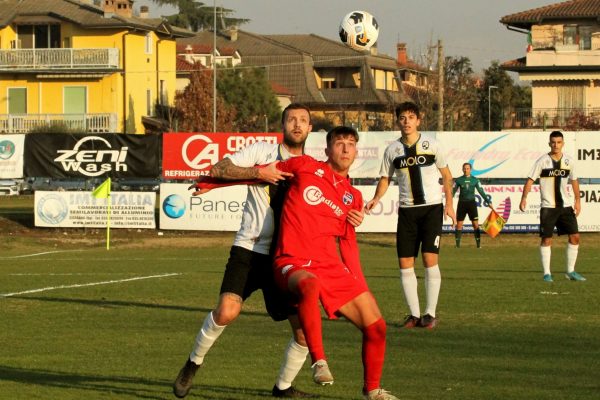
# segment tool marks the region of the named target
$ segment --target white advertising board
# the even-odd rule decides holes
[[[188,190],[190,184],[165,183],[160,185],[160,210],[159,225],[160,229],[179,230],[237,231],[240,226],[242,213],[247,193],[247,186],[234,186],[216,189],[200,196],[192,196],[193,190]]]
[[[0,135],[0,179],[23,178],[24,141],[25,135]]]
[[[213,190],[201,196],[192,196],[187,184],[161,184],[160,228],[178,230],[235,231],[239,230],[246,194],[246,186],[235,186]],[[534,185],[528,197],[527,209],[523,213],[518,209],[522,191],[522,185],[484,185],[484,190],[490,197],[494,207],[507,221],[503,232],[537,232],[539,228],[539,212],[540,208],[539,185]],[[393,185],[372,211],[370,215],[366,215],[362,224],[356,231],[360,232],[396,232],[398,197],[397,186]],[[600,232],[600,188],[596,185],[580,185],[580,192],[582,199],[582,210],[578,220],[581,232]],[[488,216],[489,210],[483,203],[480,197],[476,194],[480,223]],[[366,202],[372,198],[376,186],[357,186]],[[464,226],[465,231],[473,230],[467,217]],[[451,231],[449,219],[444,225],[444,231]],[[458,198],[454,198],[454,205],[456,208]]]
[[[34,220],[35,226],[42,227],[65,228],[101,228],[107,226],[107,220],[108,204],[107,199],[98,199],[92,196],[91,192],[77,191],[36,191],[34,198]],[[111,192],[111,201],[110,228],[137,228],[152,229],[156,228],[155,213],[156,194],[152,192]]]

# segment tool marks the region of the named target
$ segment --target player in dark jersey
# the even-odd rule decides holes
[[[477,248],[481,248],[481,235],[479,226],[477,205],[475,195],[475,189],[479,193],[484,203],[487,203],[488,207],[492,208],[492,204],[489,198],[485,193],[478,178],[471,175],[472,166],[469,162],[462,165],[463,175],[455,179],[452,195],[454,196],[460,190],[456,214],[457,222],[455,233],[456,248],[460,247],[463,225],[466,216],[468,215],[473,227]]]
[[[363,202],[361,193],[350,185],[348,173],[357,153],[358,133],[351,127],[336,127],[327,134],[326,162],[317,161],[308,156],[297,157],[280,163],[276,166],[282,171],[294,174],[289,180],[290,186],[285,198],[274,263],[275,279],[282,288],[289,291],[297,301],[299,318],[304,332],[311,357],[314,381],[319,384],[332,384],[333,380],[323,348],[319,300],[330,318],[344,316],[362,331],[364,379],[363,394],[368,400],[398,400],[395,396],[379,387],[385,354],[386,336],[386,325],[376,302],[367,285],[361,269],[354,227],[347,219],[351,212],[362,212]]]
[[[404,328],[422,327],[432,329],[437,325],[436,310],[441,284],[441,275],[438,263],[438,256],[444,215],[451,218],[453,227],[455,223],[452,194],[452,178],[441,145],[433,138],[420,134],[418,130],[421,121],[418,106],[410,101],[399,105],[396,110],[397,123],[401,131],[401,137],[386,148],[380,171],[380,178],[373,199],[366,204],[365,209],[369,212],[380,200],[388,189],[392,177],[396,174],[399,190],[399,203],[397,231],[397,252],[401,274],[401,280],[410,313],[404,321]],[[421,316],[414,264],[420,248],[425,269],[426,305],[425,314]],[[443,199],[439,181],[441,175],[445,199]]]
[[[564,141],[563,134],[559,131],[553,131],[549,138],[549,144],[551,151],[538,159],[532,169],[524,186],[519,209],[524,212],[527,205],[526,199],[534,182],[539,178],[540,182],[541,203],[540,220],[540,254],[543,270],[543,280],[547,282],[553,282],[550,265],[553,230],[556,226],[559,235],[568,234],[566,278],[575,281],[585,281],[585,278],[574,270],[577,258],[580,238],[577,221],[577,217],[581,210],[578,177],[574,158],[562,152]],[[568,189],[568,181],[571,181],[573,196]]]

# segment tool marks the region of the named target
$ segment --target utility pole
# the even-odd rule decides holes
[[[442,42],[439,38],[437,47],[438,51],[438,112],[437,131],[444,131],[444,59]]]

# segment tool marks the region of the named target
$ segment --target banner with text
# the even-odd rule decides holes
[[[34,217],[35,226],[42,227],[67,228],[103,228],[107,226],[108,200],[94,198],[91,192],[71,191],[36,191],[34,198]],[[110,197],[111,204],[110,228],[137,228],[152,229],[156,228],[155,215],[156,194],[152,192],[111,192]]]
[[[192,196],[187,184],[162,184],[160,200],[160,229],[223,231],[236,231],[240,228],[241,216],[247,191],[245,186],[235,186],[213,190],[201,196]],[[539,228],[540,197],[538,185],[534,185],[528,197],[527,208],[523,213],[519,209],[522,190],[521,185],[484,185],[484,190],[491,198],[492,203],[497,212],[507,221],[502,232],[537,232]],[[370,215],[366,215],[357,232],[396,232],[398,201],[397,186],[391,186],[386,194],[374,208]],[[600,232],[600,190],[597,185],[580,185],[580,191],[582,210],[578,220],[581,232]],[[481,198],[476,194],[480,221],[484,220],[490,211]],[[357,186],[366,201],[372,198],[376,186]],[[472,227],[467,217],[464,226],[464,231],[471,231]],[[444,222],[444,231],[451,231],[450,220]],[[455,209],[458,200],[454,198]]]
[[[24,135],[0,135],[0,179],[21,178],[23,177],[24,137]]]
[[[30,134],[25,135],[25,175],[31,177],[42,177],[65,178],[71,177],[84,178],[104,177],[121,178],[156,178],[160,173],[158,158],[160,137],[156,135],[106,134]]]
[[[259,141],[265,141],[269,143],[279,143],[282,137],[282,133],[164,133],[163,138],[163,178],[177,180],[194,180],[203,175],[207,175],[210,168],[227,154],[231,154],[249,145]]]

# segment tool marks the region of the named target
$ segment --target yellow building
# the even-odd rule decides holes
[[[161,19],[148,19],[148,7],[142,7],[138,16],[133,16],[133,0],[104,0],[100,2],[69,0],[0,0],[0,132],[27,132],[41,125],[52,125],[58,121],[73,129],[94,132],[144,133],[142,117],[153,116],[155,104],[168,105],[173,103],[176,86],[176,38],[192,36],[191,32],[171,26]]]

